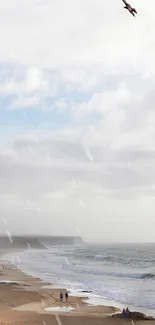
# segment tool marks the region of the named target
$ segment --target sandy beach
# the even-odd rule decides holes
[[[133,325],[137,322],[134,321],[109,318],[109,314],[115,313],[119,310],[112,306],[91,306],[83,301],[83,297],[73,297],[69,296],[68,303],[65,300],[61,303],[59,297],[60,289],[43,288],[43,286],[52,284],[43,282],[38,278],[32,277],[27,275],[11,264],[7,263],[7,264],[1,262],[0,269],[0,324],[27,324],[35,325],[33,324],[67,325],[73,325],[71,324],[80,325],[92,325],[107,324],[111,325],[123,323],[129,323]],[[138,321],[138,323],[143,324],[143,323],[147,324],[149,321]],[[66,292],[65,288],[62,288],[62,293]],[[55,308],[54,310],[50,310],[47,308]],[[71,311],[67,311],[67,307],[71,309]],[[155,320],[151,322],[155,324]],[[64,312],[65,307],[66,311]]]

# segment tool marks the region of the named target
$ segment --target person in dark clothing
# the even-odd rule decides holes
[[[122,318],[126,318],[126,313],[125,309],[123,309],[122,314]]]
[[[66,302],[68,301],[68,294],[67,290],[65,294]]]
[[[63,300],[63,294],[64,293],[60,292],[60,297],[61,303]]]

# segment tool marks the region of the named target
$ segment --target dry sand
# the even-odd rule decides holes
[[[54,289],[42,288],[45,283],[41,282],[39,278],[32,277],[25,274],[18,269],[8,263],[4,271],[2,263],[0,266],[0,324],[8,325],[11,324],[19,324],[33,325],[37,324],[46,325],[98,325],[114,325],[131,323],[129,324],[134,325],[137,323],[129,320],[122,320],[110,318],[107,318],[107,314],[111,314],[117,311],[116,307],[100,306],[90,306],[84,302],[82,297],[69,297],[68,302],[60,302],[59,296],[60,290]],[[46,308],[53,307],[59,307],[69,306],[75,309],[69,312],[50,312],[45,310]],[[5,283],[6,280],[17,281],[17,283]],[[137,322],[142,325],[144,321]],[[65,293],[65,289],[61,290]],[[147,321],[144,323],[147,325]],[[155,321],[152,322],[155,325]]]

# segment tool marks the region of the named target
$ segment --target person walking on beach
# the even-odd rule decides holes
[[[67,290],[65,294],[66,302],[68,301],[68,294]]]
[[[60,292],[60,300],[62,303],[63,299],[63,294],[64,293]]]

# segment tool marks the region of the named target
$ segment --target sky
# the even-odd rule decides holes
[[[76,235],[80,234],[85,240],[124,242],[154,241],[155,217],[155,95],[155,66],[154,62],[155,50],[155,0],[131,0],[131,4],[136,8],[138,13],[135,19],[129,14],[121,0],[106,1],[102,0],[0,0],[0,182],[0,232],[5,233],[8,229],[13,234],[21,234]]]

